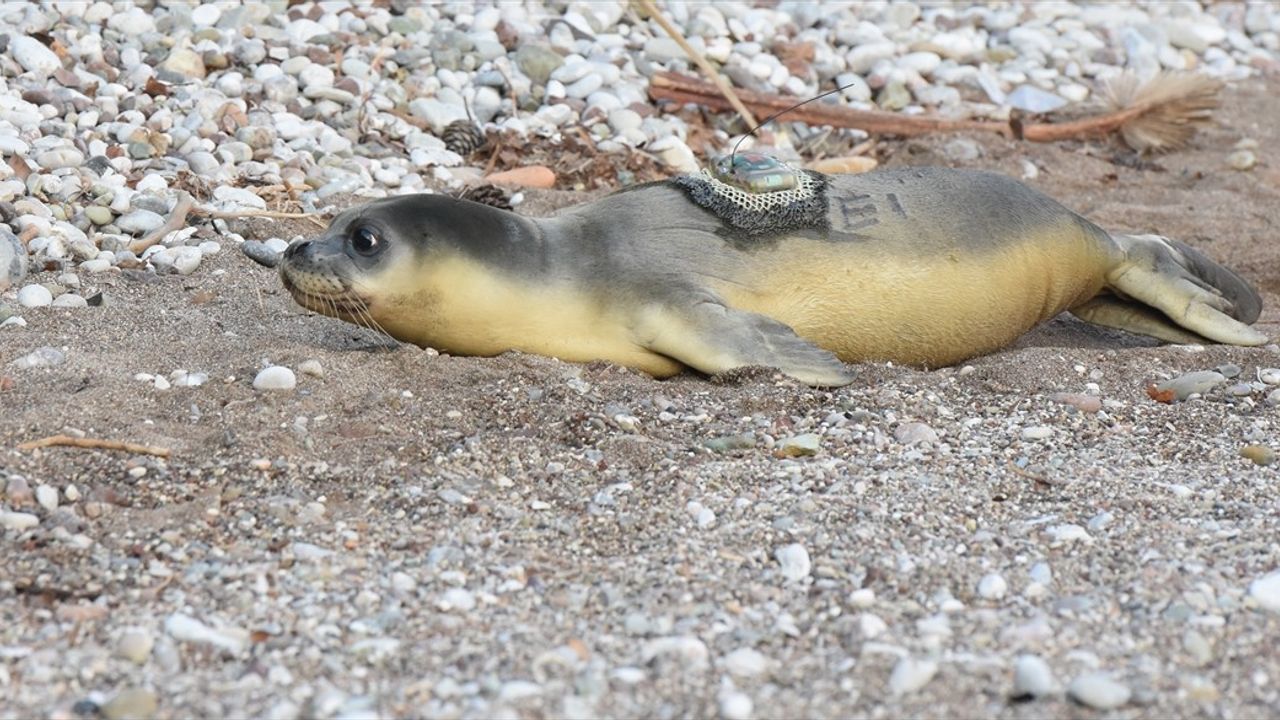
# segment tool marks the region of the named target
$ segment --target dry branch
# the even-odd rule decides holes
[[[1112,110],[1099,115],[1062,123],[1034,123],[950,119],[939,117],[902,115],[894,112],[855,109],[836,105],[810,105],[797,108],[788,115],[788,119],[810,124],[859,129],[871,133],[912,136],[935,133],[977,131],[1040,142],[1101,136],[1119,132],[1130,146],[1138,150],[1165,150],[1179,147],[1189,139],[1196,126],[1207,121],[1217,102],[1216,94],[1221,85],[1218,81],[1201,76],[1163,74],[1140,87],[1131,79],[1117,80],[1109,88]],[[653,99],[695,104],[721,111],[731,109],[715,87],[699,79],[664,71],[651,78],[649,94]],[[765,116],[794,106],[795,97],[741,90],[739,96],[749,108]]]
[[[129,250],[136,254],[140,254],[148,248],[162,241],[165,236],[180,229],[185,225],[187,216],[193,208],[194,202],[189,193],[179,190],[178,195],[178,200],[171,215],[165,223],[145,236],[130,243]]]
[[[688,43],[678,30],[654,5],[651,0],[634,0],[636,4],[658,23],[662,28],[712,81],[722,97],[742,118],[749,128],[754,128],[757,124],[752,112],[746,107],[734,90],[717,70],[709,64],[706,58]]]
[[[90,449],[118,450],[127,452],[165,457],[170,456],[171,450],[166,448],[112,440],[85,438],[81,438],[65,435],[55,435],[19,444],[17,449],[24,450],[55,446],[60,446]]]

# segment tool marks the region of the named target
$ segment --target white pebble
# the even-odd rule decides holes
[[[989,599],[998,599],[1003,598],[1007,590],[1007,583],[1001,575],[992,573],[985,576],[978,583],[977,590],[980,596]]]
[[[26,70],[42,77],[50,75],[63,66],[56,53],[38,40],[28,35],[15,33],[10,36],[9,51],[12,57]]]
[[[253,387],[258,390],[293,390],[296,386],[296,377],[293,371],[283,366],[270,366],[260,371],[253,381]]]
[[[53,300],[52,294],[48,289],[41,285],[32,284],[24,287],[19,291],[17,297],[18,303],[24,307],[32,308],[39,307],[45,307],[51,305]]]
[[[888,630],[888,624],[882,618],[872,613],[863,613],[859,618],[859,626],[862,638],[865,640],[870,640],[880,636]]]
[[[303,374],[315,377],[323,377],[324,373],[322,366],[318,361],[313,359],[302,362],[298,367],[298,371]]]
[[[1075,524],[1063,524],[1052,526],[1046,529],[1046,533],[1051,537],[1054,542],[1061,543],[1074,542],[1078,541],[1088,543],[1092,543],[1092,538],[1084,528]]]
[[[889,689],[892,694],[899,695],[913,693],[925,687],[937,673],[938,665],[936,661],[925,659],[916,659],[908,656],[901,659],[895,666],[889,678]]]
[[[1080,676],[1071,682],[1068,688],[1068,694],[1077,701],[1087,706],[1101,710],[1115,709],[1124,705],[1128,702],[1132,694],[1130,689],[1125,685],[1115,681],[1106,672],[1091,672]]]
[[[35,496],[38,503],[47,510],[51,512],[57,509],[59,502],[59,497],[56,488],[49,485],[42,484],[37,486],[35,490]]]
[[[1055,681],[1051,670],[1046,662],[1038,656],[1032,655],[1021,655],[1015,660],[1014,671],[1014,682],[1013,693],[1014,697],[1027,697],[1038,698],[1046,696],[1053,692]]]
[[[84,308],[88,306],[86,299],[79,295],[71,293],[66,293],[54,299],[51,306],[57,308]]]
[[[1253,581],[1249,588],[1249,595],[1264,609],[1276,613],[1280,613],[1280,569]]]
[[[462,612],[468,612],[476,607],[476,600],[474,594],[462,588],[450,588],[443,593],[437,603],[437,607],[443,611],[449,611],[454,610]]]
[[[803,545],[798,543],[793,543],[778,548],[775,552],[775,557],[780,565],[784,579],[788,582],[797,582],[808,576],[811,569],[811,563],[809,553]]]
[[[215,629],[192,617],[181,613],[173,613],[164,622],[165,631],[176,640],[210,645],[224,650],[234,655],[238,655],[248,645],[249,633],[239,628],[227,627]]]
[[[1046,426],[1033,426],[1023,429],[1021,435],[1024,440],[1040,440],[1050,438],[1053,434],[1053,428]]]
[[[39,524],[39,518],[34,514],[19,512],[0,512],[0,527],[8,529],[21,531],[34,527]]]
[[[747,678],[755,677],[764,674],[768,669],[769,662],[767,657],[758,651],[751,648],[744,647],[730,652],[724,659],[725,669],[731,674],[738,677]]]
[[[753,712],[753,703],[749,696],[739,691],[733,690],[721,691],[719,700],[721,716],[727,720],[749,720]]]
[[[867,588],[861,588],[850,593],[849,601],[854,607],[863,608],[870,607],[875,601],[875,593],[873,589]]]

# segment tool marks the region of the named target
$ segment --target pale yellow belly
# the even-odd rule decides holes
[[[1093,242],[1070,240],[1026,243],[981,251],[904,256],[888,252],[872,243],[857,245],[790,239],[752,265],[745,282],[716,286],[732,306],[770,316],[792,327],[799,335],[837,354],[845,362],[884,361],[939,367],[1002,348],[1039,323],[1097,294],[1103,286],[1107,260]]]

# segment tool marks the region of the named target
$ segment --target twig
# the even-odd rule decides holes
[[[134,443],[110,440],[89,438],[79,438],[66,435],[55,435],[23,443],[18,445],[18,449],[25,450],[55,446],[61,446],[92,449],[114,450],[165,457],[169,457],[172,451],[168,448],[145,445]]]
[[[187,217],[193,208],[195,202],[189,193],[179,190],[178,195],[178,200],[168,220],[162,225],[143,237],[130,243],[129,250],[136,254],[140,254],[148,248],[158,243],[170,233],[180,229],[185,225]]]
[[[198,207],[192,207],[192,213],[216,219],[239,219],[249,217],[259,217],[275,219],[305,219],[313,222],[322,227],[327,227],[324,221],[312,213],[300,213],[260,210],[221,211]]]
[[[1025,124],[1020,121],[1007,122],[951,119],[933,116],[909,116],[887,111],[863,110],[834,105],[814,105],[796,108],[792,119],[809,124],[861,129],[867,132],[906,136],[965,131],[991,132],[1007,137],[1043,142],[1092,137],[1118,132],[1124,133],[1152,124],[1164,134],[1171,134],[1174,127],[1186,135],[1217,101],[1212,97],[1217,88],[1208,81],[1196,78],[1160,78],[1138,93],[1130,106],[1070,122]],[[731,108],[714,86],[698,79],[670,72],[660,72],[651,77],[649,93],[653,99],[695,104],[721,111]],[[795,98],[780,95],[742,91],[741,98],[750,107],[764,115],[791,108]],[[1166,145],[1177,146],[1169,140]]]
[[[742,118],[749,128],[755,128],[757,124],[755,117],[720,73],[715,70],[700,52],[691,46],[678,30],[654,5],[651,0],[634,0],[634,2],[659,24],[662,28],[685,52],[714,84],[722,96]]]
[[[499,135],[493,151],[482,174],[482,177],[486,177],[491,174],[497,163],[498,157],[504,146],[504,138],[500,135]]]

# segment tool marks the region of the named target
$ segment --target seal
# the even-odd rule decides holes
[[[296,302],[314,312],[381,329],[396,339],[458,355],[491,356],[514,350],[577,361],[606,360],[665,378],[690,367],[709,375],[747,366],[767,366],[813,386],[840,386],[853,381],[850,363],[881,361],[937,368],[996,351],[1040,323],[1066,311],[1091,322],[1176,343],[1264,344],[1268,338],[1250,326],[1262,311],[1260,295],[1239,276],[1185,244],[1161,236],[1112,234],[1020,181],[996,173],[929,167],[907,167],[831,177],[803,170],[785,191],[760,193],[728,185],[709,172],[638,185],[542,219],[473,202],[434,194],[410,194],[373,201],[339,214],[321,236],[291,243],[279,265],[281,278]]]

